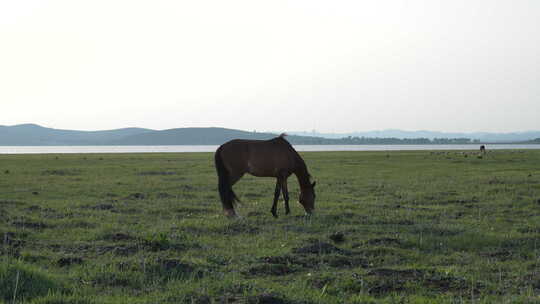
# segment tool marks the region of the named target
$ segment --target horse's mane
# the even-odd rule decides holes
[[[289,149],[292,153],[293,154],[298,166],[298,170],[299,168],[301,172],[303,172],[306,178],[308,183],[311,183],[312,176],[308,173],[307,167],[304,161],[297,151],[294,148],[285,138],[285,137],[289,135],[285,133],[281,133],[276,139],[282,139],[287,145]]]

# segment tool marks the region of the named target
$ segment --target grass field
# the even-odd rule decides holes
[[[212,153],[67,155],[0,155],[0,303],[362,303],[540,303],[540,151],[525,151],[495,151],[484,157],[458,152],[316,152],[301,153],[317,183],[317,214],[309,220],[303,216],[303,208],[297,203],[298,187],[295,177],[289,179],[292,214],[285,216],[282,202],[279,206],[280,218],[274,219],[270,213],[275,180],[245,176],[234,188],[243,203],[237,207],[242,219],[232,220],[223,218],[217,192],[217,182]]]

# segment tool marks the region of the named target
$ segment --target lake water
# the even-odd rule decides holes
[[[0,146],[0,154],[54,154],[77,153],[168,153],[191,152],[214,152],[218,146],[212,145],[191,146],[187,145],[176,145],[172,146]],[[403,151],[426,150],[479,150],[479,144],[469,144],[467,145],[295,145],[294,147],[299,151]],[[486,146],[486,150],[515,149],[523,150],[528,149],[540,149],[540,144],[491,144]]]

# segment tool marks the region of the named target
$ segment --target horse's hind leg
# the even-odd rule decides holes
[[[277,204],[281,190],[281,183],[280,179],[277,179],[276,184],[275,192],[274,195],[274,199],[273,204],[271,210],[272,215],[276,218],[278,217],[277,212]]]
[[[230,196],[230,200],[231,200],[227,207],[226,208],[224,204],[224,214],[230,217],[237,217],[236,211],[234,209],[234,200],[239,201],[239,200],[233,190],[232,187],[244,174],[243,173],[231,172],[230,176],[229,177],[229,183],[230,187],[229,190],[231,195]]]
[[[235,184],[243,177],[244,173],[242,172],[232,172],[229,179],[230,181],[231,187]]]
[[[281,189],[283,194],[285,209],[285,213],[288,215],[290,213],[289,202],[289,196],[287,184],[287,179],[285,178],[286,179],[282,179],[281,185]]]

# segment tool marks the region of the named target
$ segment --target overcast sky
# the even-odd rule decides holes
[[[313,130],[324,132],[343,132],[388,129],[455,131],[517,131],[540,130],[540,0],[500,0],[314,1],[199,0],[195,1],[73,0],[0,0],[0,126],[32,122],[54,128],[88,130],[100,130],[134,126],[158,129],[212,126],[262,131]]]

